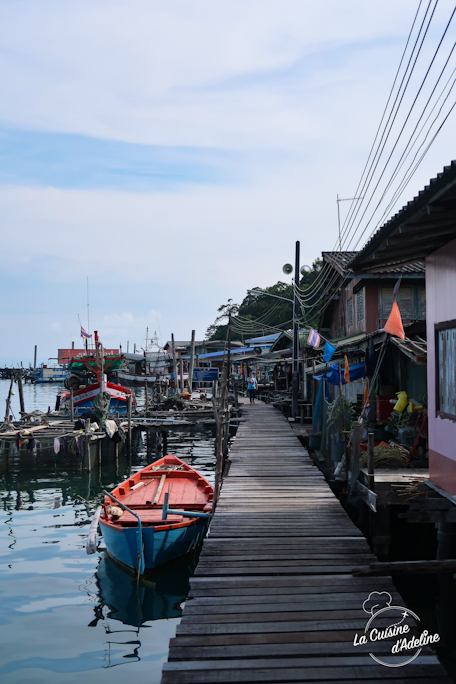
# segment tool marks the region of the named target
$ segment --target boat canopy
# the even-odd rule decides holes
[[[97,360],[95,354],[90,356],[82,357],[77,357],[71,360],[68,364],[68,370],[75,372],[83,372],[87,370],[91,370],[97,373],[99,369],[97,364]],[[105,372],[118,370],[122,368],[125,357],[119,354],[117,355],[108,355],[104,357],[103,370]]]

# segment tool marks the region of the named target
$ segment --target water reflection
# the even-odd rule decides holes
[[[0,680],[6,684],[30,681],[49,684],[75,684],[83,678],[85,684],[123,683],[126,676],[151,683],[160,682],[162,664],[167,658],[169,639],[173,637],[181,612],[180,604],[185,600],[194,563],[182,560],[155,570],[140,585],[102,553],[92,556],[85,555],[84,545],[89,523],[104,487],[108,489],[163,455],[163,443],[159,434],[139,432],[134,435],[131,455],[121,451],[117,458],[109,449],[103,450],[101,466],[90,473],[83,471],[77,457],[53,453],[52,445],[37,444],[33,452],[11,445],[0,452],[0,620],[4,628]],[[176,454],[212,479],[215,464],[213,427],[193,428],[169,432],[167,452]],[[44,400],[47,408],[51,393],[46,391]]]
[[[100,604],[94,608],[95,618],[88,626],[94,626],[101,616],[119,621],[127,625],[138,627],[149,621],[180,617],[182,613],[181,603],[186,599],[189,589],[189,579],[193,574],[197,560],[188,558],[175,561],[153,571],[138,583],[136,576],[125,571],[113,562],[105,552],[100,560],[95,578]],[[103,611],[105,607],[109,612]]]

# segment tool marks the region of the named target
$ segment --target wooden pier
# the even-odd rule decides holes
[[[354,647],[354,634],[363,632],[370,615],[363,611],[363,603],[372,592],[389,592],[396,607],[405,605],[389,577],[352,577],[352,568],[376,560],[362,534],[351,521],[281,414],[272,407],[257,403],[244,407],[244,418],[230,452],[230,466],[210,530],[204,545],[176,637],[171,640],[168,663],[163,667],[162,684],[233,682],[307,682],[338,681],[379,683],[384,680],[392,684],[420,681],[427,684],[451,682],[435,655],[426,646],[416,660],[402,667],[388,667],[374,661],[368,653],[384,654],[387,661],[392,641]]]

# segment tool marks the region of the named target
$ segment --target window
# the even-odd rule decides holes
[[[356,297],[356,304],[357,320],[358,324],[364,320],[364,288],[361,289],[361,290],[357,292]]]
[[[435,328],[436,334],[436,388],[437,392],[436,403],[436,407],[437,413],[443,417],[456,419],[456,320],[444,323],[436,324]]]
[[[347,303],[347,325],[350,329],[353,325],[353,300],[354,299],[350,298]]]
[[[416,318],[413,314],[413,290],[409,287],[400,287],[397,303],[403,320],[413,320]],[[379,292],[379,317],[381,320],[388,319],[394,302],[393,293],[393,288],[381,288]]]

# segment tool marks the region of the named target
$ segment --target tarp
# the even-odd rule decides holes
[[[324,377],[326,377],[327,381],[334,385],[339,385],[340,380],[339,377],[339,367],[340,369],[342,384],[346,384],[344,377],[344,372],[343,367],[341,367],[337,364],[331,364],[328,368],[327,372],[320,375],[313,376],[315,380],[320,380]],[[351,382],[357,379],[365,377],[365,366],[364,362],[363,362],[349,366],[350,382]]]

